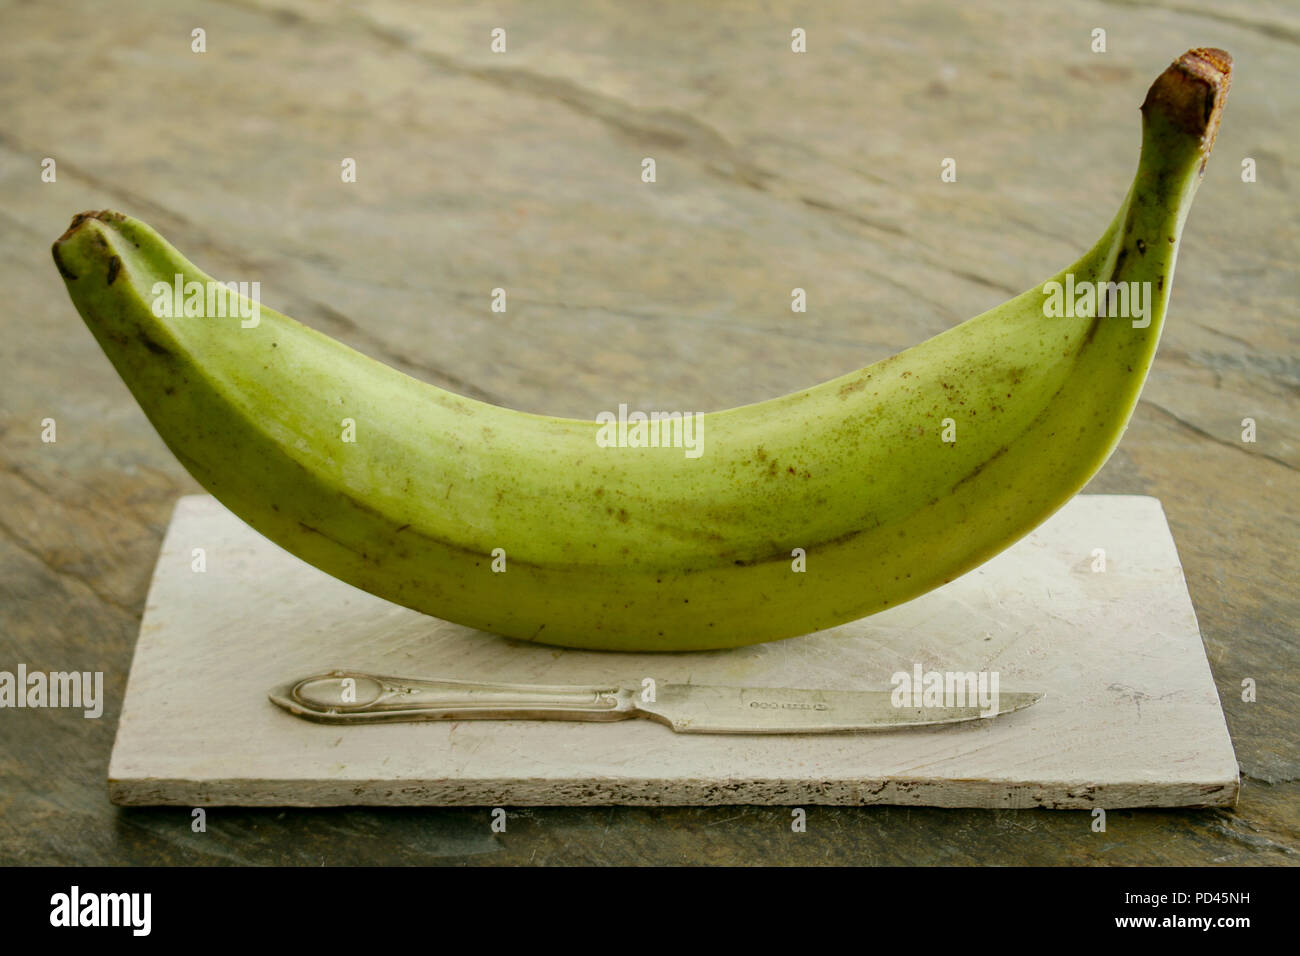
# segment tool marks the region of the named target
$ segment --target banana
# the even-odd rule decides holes
[[[698,456],[677,447],[607,447],[608,425],[529,414],[481,403],[414,380],[280,314],[232,294],[228,311],[206,298],[184,313],[191,283],[213,282],[145,223],[115,212],[82,213],[52,249],[74,305],[169,448],[202,485],[256,530],[307,562],[375,595],[452,621],[515,638],[573,647],[630,650],[715,649],[779,639],[830,627],[897,605],[959,576],[1022,537],[1064,504],[1104,464],[1124,432],[1157,348],[1183,224],[1213,142],[1229,83],[1231,60],[1222,50],[1198,49],[1186,53],[1154,82],[1143,105],[1143,141],[1135,181],[1104,235],[1077,263],[1041,285],[893,357],[812,388],[764,402],[700,416]]]

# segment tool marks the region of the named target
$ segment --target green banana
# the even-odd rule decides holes
[[[1114,220],[1093,249],[1055,278],[898,355],[819,386],[760,403],[698,417],[696,455],[680,441],[653,447],[608,447],[609,425],[528,414],[484,404],[414,380],[278,313],[231,294],[228,312],[180,291],[202,315],[165,314],[174,283],[212,282],[145,223],[114,212],[82,213],[52,248],[73,303],[167,445],[202,485],[256,530],[318,568],[384,598],[455,622],[529,641],[606,650],[685,650],[723,648],[799,635],[869,615],[946,583],[1012,544],[1061,507],[1105,462],[1124,432],[1157,347],[1183,223],[1209,154],[1229,84],[1231,60],[1222,50],[1198,49],[1185,54],[1156,80],[1143,105],[1143,140],[1136,177]],[[1126,315],[1113,314],[1120,288],[1134,291]]]

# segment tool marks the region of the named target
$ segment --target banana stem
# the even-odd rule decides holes
[[[1201,159],[1198,174],[1203,172],[1205,163],[1216,139],[1225,100],[1231,84],[1232,59],[1225,51],[1214,48],[1198,48],[1188,51],[1163,72],[1152,85],[1142,106],[1146,131],[1160,138],[1168,148],[1178,141],[1197,151]]]
[[[1154,279],[1150,307],[1150,326],[1134,324],[1133,332],[1150,335],[1152,352],[1158,337],[1171,284],[1182,229],[1214,143],[1231,79],[1231,58],[1224,50],[1200,48],[1187,51],[1154,81],[1142,105],[1143,140],[1137,173],[1116,222],[1120,227],[1112,238],[1110,282],[1122,282],[1138,278]]]
[[[1151,86],[1141,108],[1143,115],[1143,141],[1139,165],[1129,203],[1123,236],[1133,247],[1119,250],[1116,272],[1120,271],[1125,252],[1145,256],[1153,246],[1168,246],[1169,272],[1163,287],[1167,289],[1172,276],[1173,256],[1187,214],[1217,136],[1223,108],[1231,81],[1231,58],[1224,50],[1200,48],[1188,51],[1163,72]]]

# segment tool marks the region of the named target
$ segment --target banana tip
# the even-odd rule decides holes
[[[104,210],[83,212],[74,215],[69,226],[61,236],[52,244],[51,253],[60,275],[67,281],[74,281],[79,278],[78,274],[69,269],[61,253],[61,246],[74,238],[86,223],[92,220],[109,224],[124,222],[128,217],[121,213],[106,209]],[[102,235],[97,237],[102,244]]]
[[[1219,127],[1224,104],[1231,84],[1232,58],[1226,51],[1215,48],[1194,48],[1185,53],[1165,70],[1152,85],[1142,106],[1142,111],[1148,115],[1159,114],[1184,133],[1199,138],[1202,151],[1207,157],[1212,150]]]
[[[83,212],[74,215],[69,226],[56,242],[61,242],[70,238],[84,222],[92,219],[112,223],[124,221],[127,217],[121,213],[106,209],[104,210]]]

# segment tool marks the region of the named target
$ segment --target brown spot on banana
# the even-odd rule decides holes
[[[64,264],[61,258],[60,249],[61,238],[53,244],[51,248],[51,252],[58,271],[63,278],[68,281],[76,281],[79,277],[68,269]]]

